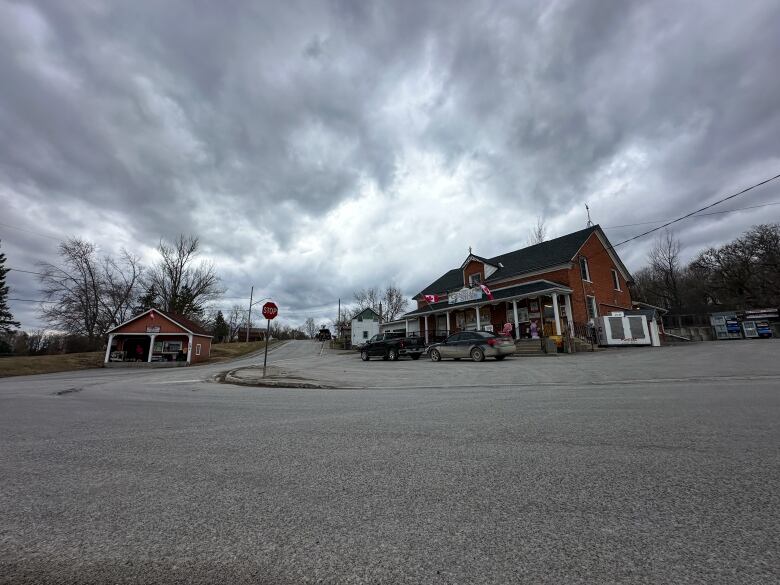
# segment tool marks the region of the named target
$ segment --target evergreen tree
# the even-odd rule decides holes
[[[6,284],[6,276],[9,270],[5,266],[6,257],[4,253],[0,252],[0,332],[8,333],[20,326],[19,322],[15,321],[7,303],[9,288]]]
[[[217,341],[224,341],[224,339],[228,337],[229,333],[229,327],[221,311],[218,311],[214,322],[213,335]]]

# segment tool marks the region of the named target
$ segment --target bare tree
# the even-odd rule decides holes
[[[394,284],[390,284],[382,290],[377,287],[372,287],[356,291],[353,295],[356,302],[354,306],[344,312],[346,316],[353,316],[368,308],[372,309],[382,316],[383,321],[390,321],[394,320],[403,313],[408,305],[408,301],[404,296],[399,287]]]
[[[161,240],[158,247],[161,259],[149,272],[146,281],[146,288],[156,296],[155,303],[159,309],[178,313],[191,318],[199,318],[204,312],[206,303],[218,299],[224,291],[219,287],[219,280],[212,263],[205,261],[196,262],[199,246],[199,238],[192,236],[186,236],[182,234],[171,244]]]
[[[378,311],[379,304],[381,301],[381,293],[377,287],[371,287],[369,288],[359,290],[353,293],[356,305],[351,311],[353,313],[358,313],[368,308]]]
[[[671,231],[667,231],[659,235],[649,254],[649,265],[659,289],[655,291],[664,301],[666,308],[678,313],[681,307],[680,283],[683,277],[683,268],[680,261],[680,243]]]
[[[542,216],[537,216],[536,222],[535,226],[531,229],[530,234],[528,240],[528,246],[533,245],[541,243],[545,241],[547,237],[547,230],[546,223]]]
[[[246,323],[246,309],[235,303],[228,314],[227,323],[229,332],[228,337],[229,341],[233,341],[236,337],[240,328]]]
[[[109,257],[99,258],[96,247],[93,243],[76,238],[70,238],[59,245],[60,266],[48,263],[40,263],[41,292],[46,301],[41,311],[43,319],[54,327],[72,334],[85,335],[91,342],[102,336],[106,331],[129,318],[139,293],[139,282],[143,269],[138,258],[123,250],[118,260]]]
[[[304,330],[307,335],[313,340],[317,333],[317,327],[315,321],[312,317],[308,317],[305,322],[304,326]]]
[[[406,311],[408,305],[408,301],[404,296],[400,288],[393,284],[389,284],[385,290],[383,297],[383,310],[382,319],[385,321],[393,321]]]

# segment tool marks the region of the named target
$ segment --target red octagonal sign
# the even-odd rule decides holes
[[[272,302],[268,302],[263,305],[262,309],[262,313],[265,318],[269,320],[274,319],[278,314],[278,308],[276,304]]]

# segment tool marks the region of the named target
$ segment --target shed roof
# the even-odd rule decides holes
[[[539,294],[549,291],[557,291],[565,293],[570,293],[571,289],[564,285],[546,280],[539,280],[492,291],[493,297],[492,301],[484,299],[477,301],[466,301],[459,303],[450,304],[446,301],[431,304],[405,314],[402,318],[409,318],[426,314],[445,311],[461,307],[500,301],[514,297]]]

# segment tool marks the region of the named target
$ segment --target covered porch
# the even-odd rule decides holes
[[[548,281],[536,281],[493,291],[493,300],[483,296],[479,300],[456,303],[446,301],[432,304],[404,315],[407,335],[417,334],[425,337],[426,343],[438,342],[456,331],[483,330],[498,333],[505,332],[516,340],[531,339],[562,335],[566,332],[572,333],[576,330],[573,318],[571,299],[572,290],[566,286]]]
[[[180,365],[187,365],[191,363],[192,358],[190,349],[193,345],[193,335],[177,333],[111,333],[108,340],[105,358],[105,363],[152,363],[171,366]]]

